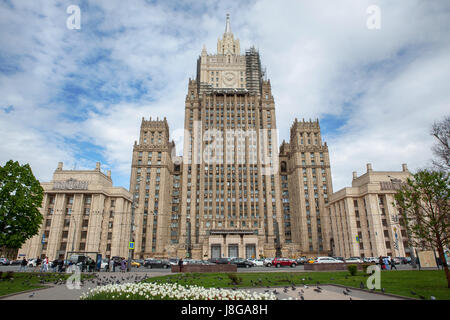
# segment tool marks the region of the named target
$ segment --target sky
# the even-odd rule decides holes
[[[30,164],[36,177],[42,182],[50,181],[59,161],[64,163],[64,169],[94,169],[97,161],[101,162],[103,170],[112,170],[113,185],[129,188],[133,144],[137,139],[142,118],[167,118],[171,134],[175,136],[184,128],[184,105],[189,78],[195,78],[197,60],[204,44],[209,53],[216,53],[217,40],[224,33],[226,13],[230,14],[232,32],[241,42],[241,52],[253,45],[258,48],[272,86],[280,141],[289,140],[290,128],[295,119],[319,119],[323,138],[329,147],[334,192],[351,184],[353,170],[360,175],[366,172],[366,164],[371,163],[375,171],[401,171],[403,162],[412,171],[428,166],[432,157],[431,148],[434,142],[430,133],[431,125],[450,114],[450,2],[445,0],[428,1],[406,0],[279,1],[267,0],[239,1],[152,1],[134,0],[62,1],[0,0],[0,166],[10,159]],[[69,28],[73,13],[66,10],[73,5],[80,7],[80,29]],[[375,5],[379,15],[370,10]]]

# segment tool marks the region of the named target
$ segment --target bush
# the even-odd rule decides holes
[[[232,273],[228,273],[227,275],[230,280],[231,280],[233,285],[237,285],[242,283],[242,278],[237,276],[236,274]]]
[[[362,267],[364,274],[367,274],[367,268],[372,264],[364,263],[362,266]]]
[[[353,265],[348,265],[347,268],[350,273],[351,276],[355,276],[357,273],[357,265],[351,264]]]

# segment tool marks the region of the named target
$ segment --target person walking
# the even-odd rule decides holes
[[[36,260],[36,265],[34,269],[34,272],[38,271],[39,269],[40,271],[41,265],[42,260],[38,257]]]
[[[121,270],[124,274],[126,268],[126,264],[125,259],[122,259],[121,264]]]
[[[46,257],[45,256],[42,262],[42,267],[41,271],[43,272],[47,272],[48,270],[48,258]]]
[[[398,270],[396,267],[394,260],[394,258],[391,258],[390,262],[391,270],[392,271],[395,267],[395,270]]]
[[[58,265],[58,259],[56,259],[52,261],[52,272],[56,272]]]
[[[110,267],[110,269],[109,267],[110,271],[115,272],[115,263],[114,259],[110,259],[109,263]]]
[[[385,269],[384,262],[382,256],[380,256],[379,259],[380,269],[383,270]]]
[[[60,272],[60,274],[63,270],[64,264],[64,260],[62,259],[61,258],[58,262],[58,272]]]
[[[94,259],[91,259],[90,262],[90,270],[91,272],[95,272],[96,267],[96,263]]]
[[[383,260],[386,270],[389,270],[389,267],[390,261],[388,257],[385,257]]]
[[[183,262],[182,258],[180,258],[179,262],[178,260],[179,272],[182,272]]]
[[[19,272],[24,271],[22,270],[26,271],[28,262],[25,258],[25,256],[21,262],[21,263],[20,267]]]

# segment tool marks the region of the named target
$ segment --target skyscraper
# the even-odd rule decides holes
[[[327,143],[322,144],[318,122],[295,122],[291,130],[291,142],[283,144],[279,155],[278,148],[275,104],[270,82],[265,77],[258,51],[253,47],[241,54],[239,40],[234,38],[227,14],[225,31],[217,43],[217,54],[209,54],[204,47],[197,61],[197,79],[190,79],[185,103],[184,143],[182,159],[175,156],[175,144],[169,140],[169,129],[166,120],[142,120],[139,143],[134,144],[130,190],[137,205],[134,236],[136,244],[135,257],[189,257],[200,259],[215,257],[251,257],[298,256],[303,254],[328,250],[327,219],[322,217],[326,212],[322,209],[328,193],[332,192]]]

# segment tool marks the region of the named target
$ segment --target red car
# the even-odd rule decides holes
[[[272,265],[278,268],[282,266],[285,266],[296,267],[297,263],[295,260],[286,258],[276,258],[272,260]]]

